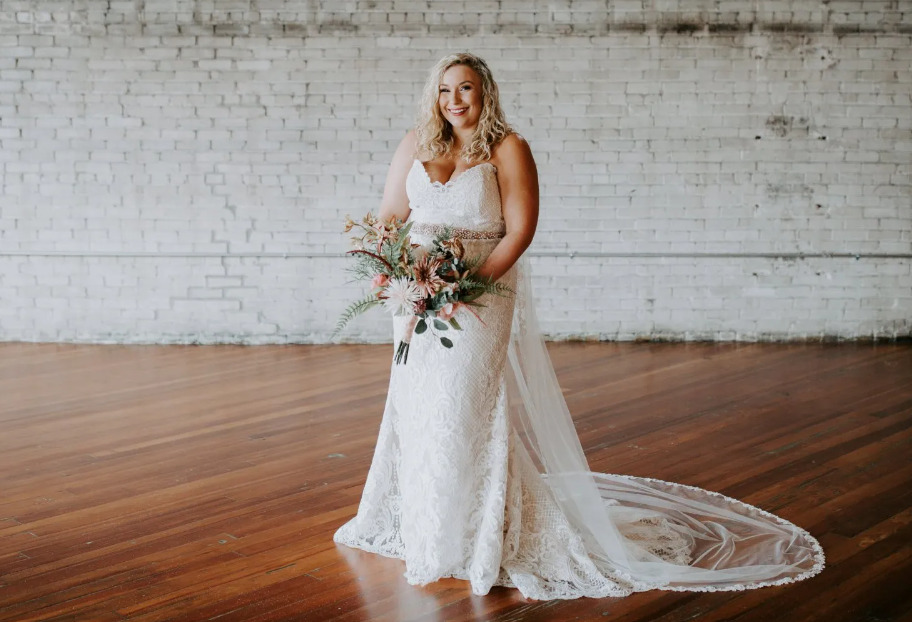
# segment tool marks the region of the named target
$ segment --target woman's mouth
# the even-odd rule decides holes
[[[460,116],[464,114],[468,109],[468,107],[464,107],[462,108],[457,108],[453,109],[453,108],[448,109],[449,113],[454,116]]]

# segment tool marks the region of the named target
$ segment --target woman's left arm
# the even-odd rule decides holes
[[[482,265],[476,272],[477,276],[495,281],[502,277],[513,265],[531,243],[537,226],[539,207],[539,192],[537,168],[528,144],[519,134],[511,134],[497,147],[498,177],[502,208],[506,229],[505,235],[500,241]]]

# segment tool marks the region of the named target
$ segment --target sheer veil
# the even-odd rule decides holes
[[[552,366],[537,320],[528,259],[525,254],[517,262],[516,302],[508,354],[507,382],[511,417],[525,447],[552,491],[557,502],[584,539],[593,562],[630,582],[635,591],[650,589],[689,591],[740,590],[799,581],[819,573],[824,568],[824,553],[818,541],[805,530],[766,511],[713,491],[651,478],[591,472]]]

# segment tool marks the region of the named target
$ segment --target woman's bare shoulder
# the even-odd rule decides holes
[[[392,161],[401,163],[410,161],[418,156],[417,152],[418,150],[417,137],[415,129],[411,128],[406,133],[400,141],[396,149]]]
[[[532,158],[531,148],[525,138],[518,133],[512,132],[499,142],[492,151],[492,160],[496,166],[500,167],[502,164],[505,168],[519,164],[521,165],[529,162]]]
[[[515,153],[518,151],[530,149],[527,141],[523,136],[516,132],[512,132],[505,137],[494,147],[494,153],[502,152]]]
[[[415,128],[410,128],[402,138],[399,147],[403,150],[411,154],[417,153],[417,134]]]

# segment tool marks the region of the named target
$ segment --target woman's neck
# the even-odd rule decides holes
[[[475,127],[457,130],[453,127],[453,147],[456,152],[460,152],[464,145],[471,143],[472,137],[475,131]]]

